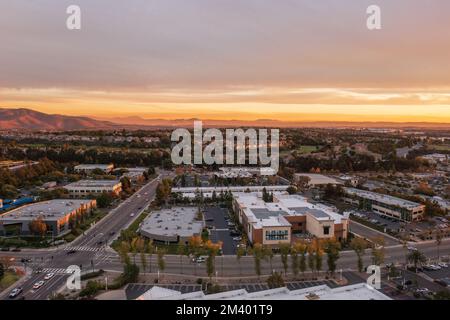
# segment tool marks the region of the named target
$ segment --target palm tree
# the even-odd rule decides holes
[[[271,247],[266,245],[263,245],[263,255],[265,258],[269,260],[270,266],[270,272],[273,272],[273,259],[274,255],[273,251]]]
[[[152,256],[155,250],[155,247],[153,246],[153,242],[154,241],[150,240],[147,246],[146,252],[149,254],[149,271],[151,274],[152,270]]]
[[[163,273],[165,269],[165,265],[166,266],[164,257],[165,253],[165,249],[161,248],[160,247],[157,251],[158,261],[158,269]]]
[[[258,279],[259,279],[261,275],[261,259],[263,258],[263,254],[262,245],[258,243],[255,243],[251,251],[254,258],[254,260],[255,266],[254,264],[255,270],[256,275],[257,273]]]
[[[241,261],[240,261],[242,256],[245,255],[245,248],[243,246],[239,246],[237,249],[236,257],[238,261],[239,267],[239,271],[241,276],[242,274]]]
[[[419,265],[421,265],[427,261],[427,260],[424,254],[418,250],[412,250],[408,256],[408,262],[410,262],[414,264],[415,272],[417,273],[418,264]]]
[[[139,248],[141,264],[143,269],[144,274],[145,274],[147,265],[146,255],[145,257],[146,248],[145,241],[143,241],[143,243]]]
[[[438,261],[440,261],[440,247],[442,240],[443,237],[442,232],[439,228],[436,233],[436,241],[437,249]]]
[[[280,248],[281,258],[283,266],[285,272],[285,276],[287,274],[288,264],[288,258],[290,250],[290,246],[287,244],[280,244]]]
[[[333,238],[326,241],[325,242],[324,248],[327,255],[328,272],[329,271],[331,275],[334,275],[335,269],[336,271],[337,261],[340,258],[339,251],[341,247],[340,243]]]
[[[291,249],[291,263],[292,271],[294,275],[295,278],[297,278],[299,271],[299,259],[298,252],[295,246],[294,245]]]
[[[185,253],[186,249],[186,246],[182,245],[184,244],[179,244],[177,248],[177,254],[179,255],[180,259],[180,273],[183,274],[183,257]]]
[[[366,245],[366,243],[364,239],[357,237],[356,237],[351,240],[350,246],[355,252],[357,256],[357,268],[359,272],[363,272],[363,257],[365,253]]]

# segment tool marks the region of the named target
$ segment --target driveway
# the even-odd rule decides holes
[[[225,218],[227,215],[227,209],[215,207],[210,207],[206,209],[205,214],[206,225],[210,225],[214,228],[210,230],[210,237],[211,241],[215,242],[222,241],[223,244],[222,249],[224,255],[232,255],[236,254],[237,243],[230,234],[230,231],[227,222]]]

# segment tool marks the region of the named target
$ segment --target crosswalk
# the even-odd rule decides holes
[[[43,270],[42,268],[42,273],[48,274],[49,273],[53,273],[57,275],[64,274],[66,274],[66,268],[44,268]]]
[[[96,252],[100,251],[104,249],[103,247],[98,247],[80,246],[71,246],[69,247],[65,247],[64,250],[67,251],[75,250],[76,251],[81,251]]]

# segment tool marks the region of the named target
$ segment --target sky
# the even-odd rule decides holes
[[[14,108],[24,107],[48,113],[102,117],[140,116],[145,118],[266,119],[305,121],[407,121],[450,122],[450,2],[446,0],[245,0],[241,1],[221,0],[13,0],[0,0],[0,107]],[[372,4],[380,5],[382,30],[369,31],[366,26],[366,8]],[[75,3],[81,7],[81,30],[67,30],[66,25],[66,7]]]

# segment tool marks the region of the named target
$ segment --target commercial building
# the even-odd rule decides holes
[[[286,287],[272,289],[253,292],[249,292],[245,289],[241,289],[205,295],[203,291],[196,291],[188,293],[184,293],[171,289],[158,286],[154,286],[135,300],[392,300],[391,298],[370,286],[365,283],[359,283],[357,284],[344,286],[333,288],[323,285],[307,288],[295,290],[290,290]]]
[[[445,154],[433,153],[435,154],[430,154],[422,156],[421,157],[421,158],[426,160],[433,164],[440,163],[448,162],[450,157],[448,156],[450,155]]]
[[[68,191],[71,198],[81,198],[93,195],[93,196],[102,194],[103,193],[113,193],[117,195],[122,191],[122,185],[120,181],[116,180],[80,180],[80,181],[69,184],[63,187]]]
[[[139,229],[141,235],[154,241],[165,243],[180,243],[187,244],[191,237],[201,235],[204,225],[203,220],[197,220],[198,212],[198,208],[194,207],[176,207],[152,212],[142,223]]]
[[[96,207],[96,200],[77,200],[57,199],[23,206],[0,215],[0,235],[4,236],[13,235],[31,235],[30,223],[40,218],[46,225],[48,235],[58,236],[70,231],[69,221],[71,217],[77,214],[84,214]]]
[[[284,243],[291,243],[293,240],[293,234],[305,234],[322,239],[335,237],[339,241],[346,239],[348,232],[348,218],[336,212],[330,207],[320,204],[314,204],[307,201],[307,199],[299,195],[291,195],[284,193],[273,195],[273,202],[265,202],[262,198],[262,193],[235,193],[233,199],[233,208],[244,228],[250,242],[274,246]]]
[[[121,170],[125,171],[122,175],[122,177],[126,177],[130,179],[130,181],[134,183],[135,182],[142,181],[144,178],[144,173],[148,171],[148,168],[140,167],[136,167],[132,168],[119,168],[115,170]]]
[[[308,185],[311,186],[318,186],[331,184],[332,185],[341,185],[344,183],[343,182],[335,178],[326,176],[321,174],[300,173],[298,173],[294,174],[294,176],[295,181],[299,181],[303,178],[309,179],[308,180]]]
[[[245,192],[262,192],[265,188],[267,192],[279,192],[286,191],[289,187],[289,185],[270,185],[268,186],[231,186],[209,187],[182,187],[172,188],[172,193],[180,193],[184,197],[191,198],[195,198],[197,193],[202,193],[204,198],[211,198],[214,191],[218,197],[221,193],[230,192],[234,193]]]
[[[82,173],[89,174],[93,172],[95,170],[100,170],[107,174],[111,173],[114,168],[113,164],[82,164],[74,167],[74,171],[77,173]]]
[[[221,167],[219,172],[216,172],[215,175],[220,178],[250,178],[256,176],[272,176],[276,175],[276,171],[269,167]]]
[[[378,214],[389,217],[408,222],[421,220],[425,212],[425,205],[418,203],[395,197],[364,190],[352,188],[344,188],[345,195],[343,200],[347,203],[357,205],[360,209],[370,210]]]

